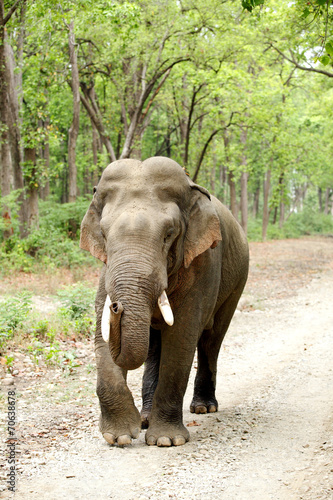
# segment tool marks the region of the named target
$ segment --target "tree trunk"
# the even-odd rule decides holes
[[[61,204],[68,203],[68,170],[67,166],[66,145],[65,141],[62,141],[61,145],[64,167],[61,176]]]
[[[284,202],[281,201],[280,204],[280,210],[279,225],[280,230],[283,226],[285,218],[285,206]]]
[[[322,212],[323,210],[323,206],[322,193],[322,189],[320,186],[318,189],[318,197],[319,207],[319,211]]]
[[[257,218],[259,210],[260,191],[260,186],[259,184],[254,194],[253,209],[253,217],[256,218]]]
[[[263,241],[265,241],[267,236],[267,231],[269,219],[269,210],[268,203],[270,187],[271,170],[269,169],[266,173],[266,177],[264,183],[264,202],[263,211],[262,232],[262,237]]]
[[[248,176],[249,176],[248,172],[242,172],[241,177],[241,224],[246,235],[247,234],[248,216],[248,201],[247,190]]]
[[[326,188],[325,195],[325,207],[324,212],[327,216],[329,212],[329,206],[330,192],[330,188]]]
[[[42,150],[42,157],[45,163],[45,166],[47,174],[47,178],[45,184],[40,190],[40,194],[42,199],[45,200],[48,198],[50,191],[49,175],[50,159],[50,154],[49,141],[48,132],[49,118],[48,116],[43,124],[45,131],[45,137],[44,146]]]
[[[228,180],[230,195],[230,209],[235,218],[238,219],[238,214],[239,208],[237,203],[236,194],[236,186],[234,180],[234,176],[232,171],[231,170],[228,174]]]
[[[10,192],[11,157],[10,156],[8,124],[8,119],[9,109],[7,95],[7,85],[5,69],[5,32],[4,9],[3,0],[0,0],[0,154],[1,176],[1,197],[7,196]],[[10,215],[8,207],[3,207],[2,217],[5,219],[10,221]],[[4,236],[9,237],[10,233],[6,231]]]
[[[68,133],[68,157],[69,179],[69,202],[73,202],[76,201],[77,191],[77,178],[76,155],[76,144],[79,131],[80,94],[79,91],[79,77],[77,59],[77,55],[75,49],[75,42],[74,23],[72,20],[69,26],[69,35],[68,39],[69,43],[69,52],[71,67],[71,71],[72,75],[71,84],[73,96],[73,121]]]
[[[7,121],[11,155],[11,161],[13,172],[13,186],[15,190],[22,190],[17,200],[20,204],[19,212],[20,230],[20,234],[21,238],[27,236],[28,217],[27,202],[24,189],[24,181],[22,167],[22,159],[21,136],[20,131],[21,121],[19,112],[21,105],[23,95],[22,86],[22,64],[16,65],[12,48],[6,41],[6,36],[4,41],[5,61],[3,67],[5,80],[7,89],[8,100]],[[26,7],[24,1],[20,3],[20,24],[18,30],[18,35],[16,41],[18,58],[20,63],[22,63],[23,56],[24,28],[25,13]],[[3,79],[0,74],[0,81]]]
[[[241,176],[241,197],[240,201],[241,211],[241,224],[246,235],[247,234],[248,214],[248,199],[247,188],[248,178],[249,174],[246,171],[247,163],[246,150],[247,134],[247,130],[242,127],[240,140],[242,144],[243,150],[241,163],[244,170],[242,171]]]
[[[93,162],[95,167],[92,173],[92,185],[95,186],[97,185],[99,180],[100,174],[98,164],[98,154],[101,153],[101,144],[97,130],[93,123],[92,121],[92,142],[93,158]]]
[[[111,141],[104,128],[101,115],[95,96],[94,88],[88,89],[85,84],[81,83],[81,88],[84,94],[80,93],[80,98],[91,120],[99,133],[102,144],[104,145],[109,156],[110,161],[116,161],[116,157],[112,146]]]
[[[35,182],[36,170],[36,148],[25,148],[24,153],[24,159],[27,164],[29,164],[30,176],[30,180],[29,185],[27,191],[27,198],[28,220],[28,225],[29,229],[38,229],[39,225],[38,202],[38,182]]]
[[[211,192],[215,197],[216,193],[216,175],[217,161],[215,149],[216,149],[215,145],[214,143],[213,161],[213,165],[210,172],[210,186]]]
[[[130,155],[129,156],[134,159],[141,160],[142,154],[141,146],[142,142],[142,136],[141,131],[137,129],[133,140],[133,146],[130,151]]]

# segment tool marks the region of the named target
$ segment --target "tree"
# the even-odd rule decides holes
[[[73,120],[68,133],[68,157],[69,179],[69,202],[73,202],[76,200],[77,190],[77,169],[75,160],[76,156],[76,146],[79,129],[80,102],[79,81],[79,75],[76,50],[75,49],[75,44],[74,21],[71,21],[68,27],[68,37],[69,53],[71,68],[71,85],[73,96]]]
[[[13,72],[10,67],[11,57],[6,39],[5,27],[21,3],[23,4],[25,0],[16,0],[12,5],[6,15],[4,11],[4,1],[0,0],[0,134],[0,148],[1,146],[0,160],[2,169],[1,174],[1,192],[2,196],[8,195],[10,191],[11,156],[10,149],[10,135],[9,130],[14,131],[16,118],[14,109],[16,106],[12,78]],[[15,187],[18,189],[23,189],[23,180],[19,166],[16,162],[14,171],[15,175]],[[23,202],[24,198],[23,190],[20,196],[21,206],[21,235],[24,231],[25,213]],[[10,215],[7,208],[3,216],[10,221]],[[17,137],[15,147],[13,133],[12,134],[12,140],[13,148],[18,149],[17,142]],[[12,109],[9,108],[12,104]]]

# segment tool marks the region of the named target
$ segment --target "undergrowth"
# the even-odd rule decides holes
[[[0,268],[4,275],[14,271],[37,272],[48,269],[64,267],[72,269],[88,265],[92,266],[97,265],[95,260],[88,252],[82,251],[79,247],[79,239],[80,225],[89,203],[86,199],[80,198],[74,203],[60,204],[53,201],[39,201],[39,228],[32,230],[26,238],[20,240],[17,214],[18,210],[13,201],[11,206],[12,220],[12,234],[0,243]],[[0,242],[1,238],[1,225],[0,227]]]
[[[278,223],[274,224],[270,222],[267,229],[267,240],[299,238],[308,235],[333,235],[333,217],[330,215],[326,215],[313,210],[309,208],[300,213],[292,213],[280,228]],[[249,218],[248,225],[248,237],[249,241],[262,241],[262,221],[259,219]]]
[[[12,296],[3,298],[0,302],[0,353],[5,361],[7,371],[11,372],[12,362],[11,349],[12,345],[19,346],[38,364],[43,361],[47,366],[58,365],[70,371],[77,367],[75,351],[69,351],[62,349],[63,342],[69,339],[83,339],[94,335],[95,327],[94,301],[95,291],[86,283],[77,283],[77,284],[65,287],[58,291],[55,301],[61,300],[54,312],[48,314],[40,312],[34,308],[31,294],[25,292]]]

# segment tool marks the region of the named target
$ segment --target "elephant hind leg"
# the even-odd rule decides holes
[[[197,346],[198,366],[195,381],[193,398],[190,407],[190,411],[197,414],[210,413],[216,412],[218,409],[218,403],[215,396],[216,376],[216,370],[217,358],[219,347],[214,346],[214,353],[212,347],[212,339],[214,336],[213,328],[209,330],[204,330]]]
[[[150,339],[148,356],[145,363],[142,388],[142,399],[141,422],[141,429],[147,429],[149,425],[149,419],[152,407],[153,398],[158,381],[159,375],[159,370],[161,351],[161,332],[152,328],[150,330]]]
[[[239,299],[241,293],[238,294],[234,293],[225,301],[215,315],[213,327],[207,330],[204,330],[199,340],[197,348],[198,362],[197,374],[195,380],[193,398],[189,409],[193,413],[212,413],[218,411],[218,403],[215,394],[216,384],[217,362],[220,349],[223,339],[228,329]]]

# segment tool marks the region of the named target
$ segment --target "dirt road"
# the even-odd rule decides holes
[[[248,285],[220,354],[217,396],[221,410],[215,414],[195,416],[188,411],[195,373],[194,363],[184,406],[184,420],[191,433],[191,441],[182,447],[160,448],[145,446],[143,432],[133,445],[125,448],[111,447],[101,438],[97,426],[98,410],[94,387],[95,372],[84,368],[78,373],[65,379],[56,371],[44,380],[32,379],[18,397],[18,406],[21,437],[17,499],[119,499],[126,500],[149,499],[179,499],[206,498],[220,500],[312,500],[333,499],[333,239],[318,239],[262,244],[252,244],[251,249],[251,272]],[[130,373],[129,385],[139,406],[141,369]],[[81,348],[87,355],[86,363],[92,363],[92,346],[89,342]],[[12,495],[4,489],[0,494],[3,498]]]

